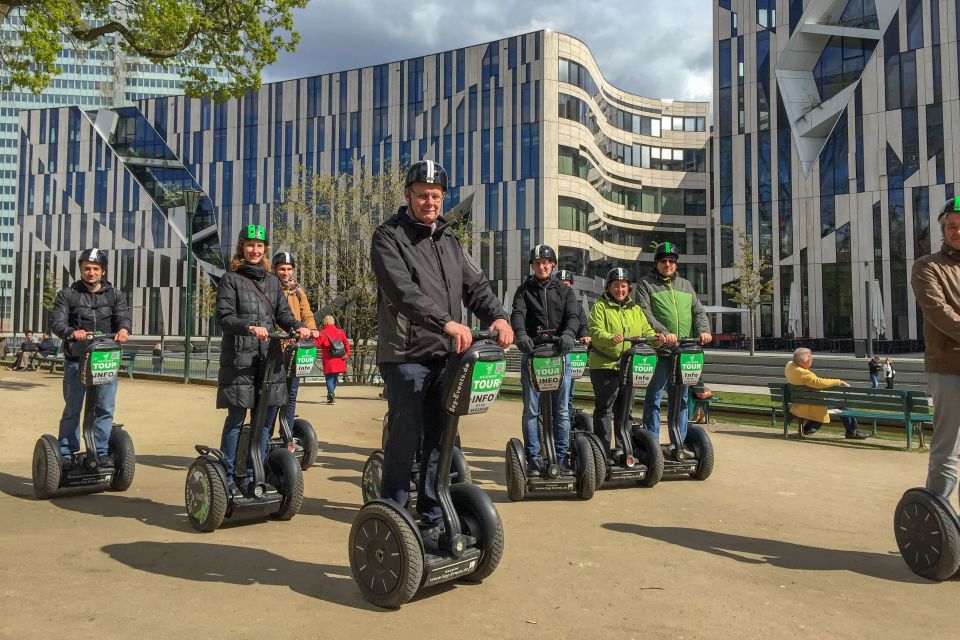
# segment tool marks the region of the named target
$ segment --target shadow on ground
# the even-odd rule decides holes
[[[285,586],[300,594],[349,607],[373,611],[384,611],[365,602],[353,581],[348,567],[295,561],[261,549],[202,543],[141,541],[132,543],[107,545],[100,549],[113,559],[134,569],[164,576],[199,582],[217,582],[236,585],[264,585]]]
[[[0,389],[12,391],[25,391],[42,386],[39,384],[25,380],[21,380],[6,378],[0,379]]]
[[[801,438],[793,429],[787,439],[783,437],[782,429],[773,430],[764,428],[752,429],[745,429],[736,425],[727,426],[719,425],[716,429],[717,433],[728,435],[761,439],[769,439],[788,440],[793,443],[806,443],[825,446],[832,446],[855,449],[860,448],[881,451],[902,452],[905,446],[905,440],[887,440],[873,437],[866,440],[849,440],[844,437],[841,430],[834,432],[828,431],[812,436]],[[913,448],[917,451],[917,440],[915,436]]]
[[[609,530],[637,535],[686,548],[711,554],[746,564],[766,564],[785,569],[811,571],[848,571],[869,577],[896,582],[919,584],[933,584],[912,574],[898,554],[888,554],[823,548],[775,540],[681,527],[656,527],[625,523],[607,523],[601,526]]]

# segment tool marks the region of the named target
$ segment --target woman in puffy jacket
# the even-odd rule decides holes
[[[327,390],[327,404],[335,404],[335,391],[339,374],[346,372],[346,359],[350,354],[350,346],[346,335],[343,330],[336,327],[333,316],[328,315],[323,318],[323,327],[318,338],[314,340],[321,351],[321,357]],[[342,345],[343,354],[335,355]],[[333,354],[330,349],[335,346]]]
[[[246,225],[241,232],[229,270],[222,279],[217,292],[217,318],[223,333],[218,379],[217,408],[226,408],[228,412],[223,428],[220,448],[225,457],[228,479],[228,489],[233,495],[238,489],[234,470],[239,436],[248,409],[253,410],[257,400],[256,381],[269,374],[274,380],[262,389],[262,395],[269,407],[283,406],[287,393],[286,384],[279,372],[281,361],[277,361],[276,371],[267,372],[265,368],[268,349],[268,337],[275,329],[296,330],[300,339],[309,339],[310,331],[293,316],[279,280],[271,271],[270,260],[266,257],[269,247],[264,226]],[[273,412],[269,410],[267,424],[259,425],[263,430],[260,457],[265,458]]]

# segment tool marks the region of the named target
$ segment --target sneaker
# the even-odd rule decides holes
[[[234,480],[229,480],[227,484],[227,497],[232,500],[242,496],[242,494]]]
[[[443,523],[435,524],[429,521],[421,520],[418,524],[419,533],[426,547],[439,548],[439,542],[445,531]]]
[[[528,460],[527,465],[527,473],[528,477],[537,477],[541,475],[541,468],[540,464],[538,460]]]
[[[333,404],[334,402],[334,398],[332,394],[328,393],[327,396],[327,404]]]
[[[845,439],[862,440],[867,439],[869,436],[858,429],[853,430],[855,431],[845,433]]]
[[[97,465],[99,468],[110,467],[114,467],[114,462],[112,457],[107,453],[98,453],[97,456],[98,461]]]
[[[575,471],[573,467],[567,461],[563,461],[560,465],[560,476],[575,476]]]
[[[819,431],[819,427],[802,427],[802,436],[811,436]]]

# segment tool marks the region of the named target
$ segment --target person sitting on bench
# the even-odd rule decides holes
[[[807,348],[799,348],[794,351],[793,360],[787,364],[785,370],[785,376],[788,383],[793,385],[804,386],[814,389],[826,389],[838,386],[849,387],[848,383],[840,379],[820,378],[810,369],[813,361],[813,355],[811,350]],[[805,437],[814,434],[826,423],[830,423],[830,411],[824,406],[793,403],[790,407],[790,413],[798,418],[800,434]],[[860,440],[865,439],[869,436],[858,429],[858,424],[855,418],[841,415],[841,420],[845,426],[845,438]]]

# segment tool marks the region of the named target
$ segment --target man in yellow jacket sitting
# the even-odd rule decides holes
[[[848,383],[840,379],[822,378],[816,375],[810,368],[813,361],[813,354],[809,348],[799,348],[794,351],[793,360],[787,364],[785,370],[785,376],[788,383],[793,385],[804,386],[814,389],[825,389],[838,386],[849,387]],[[830,414],[826,406],[793,403],[790,408],[791,414],[799,419],[799,428],[802,436],[810,436],[820,429],[823,424],[830,422]],[[860,440],[867,438],[867,434],[860,431],[856,419],[852,417],[841,416],[845,429],[845,438]]]

